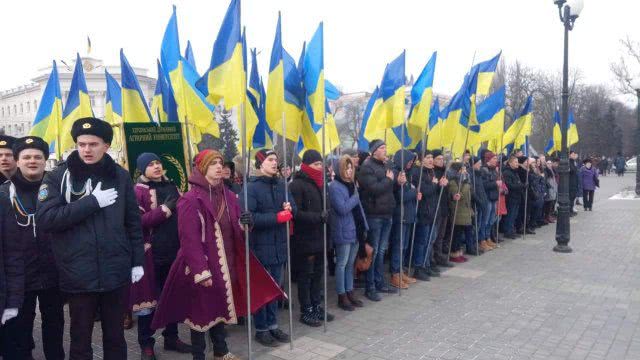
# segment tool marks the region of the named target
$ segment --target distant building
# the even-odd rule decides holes
[[[18,137],[27,135],[35,118],[40,101],[51,71],[51,64],[47,67],[39,69],[36,76],[27,84],[8,90],[0,91],[0,130],[9,135]],[[121,81],[121,70],[119,65],[105,66],[102,60],[89,57],[81,58],[94,116],[98,118],[104,118],[104,111],[106,96],[105,68],[116,80]],[[58,60],[57,65],[59,74],[63,106],[67,99],[75,65],[75,60],[64,63]],[[147,101],[151,102],[155,86],[156,79],[149,77],[147,69],[134,67],[134,71],[137,75],[142,90]]]

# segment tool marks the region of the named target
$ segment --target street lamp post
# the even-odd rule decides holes
[[[640,98],[640,77],[638,77],[630,84],[636,92],[637,97],[638,101],[637,106],[637,124],[636,135],[634,139],[636,143],[635,149],[636,153],[636,184],[635,191],[637,196],[640,196],[640,169],[638,169],[638,162],[640,159]]]
[[[560,18],[564,26],[564,52],[563,75],[562,102],[562,110],[561,131],[562,135],[560,156],[559,171],[560,181],[558,195],[558,213],[556,231],[556,240],[557,244],[552,250],[562,253],[570,253],[572,250],[568,244],[570,240],[570,216],[571,206],[569,198],[569,164],[567,143],[568,121],[568,100],[569,96],[568,81],[568,39],[569,33],[573,28],[575,21],[578,17],[584,5],[583,0],[553,0],[554,4],[558,7]]]

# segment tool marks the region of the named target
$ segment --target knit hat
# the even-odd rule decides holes
[[[524,156],[520,156],[519,158],[518,156],[518,162],[519,164],[523,164],[524,162],[528,160],[528,157]]]
[[[369,144],[369,152],[372,156],[374,153],[380,146],[385,145],[385,143],[383,140],[379,139],[373,139]]]
[[[13,146],[16,139],[16,138],[11,136],[5,135],[0,135],[0,148],[3,148],[12,149]]]
[[[212,149],[205,149],[196,155],[194,160],[195,164],[195,167],[199,170],[201,174],[205,175],[209,166],[211,165],[216,158],[218,158],[222,161],[225,161],[222,155],[219,151]]]
[[[323,160],[321,155],[318,151],[311,149],[310,149],[304,152],[302,159],[302,163],[307,164],[305,165],[310,165],[316,162],[321,161]]]
[[[146,153],[141,153],[138,157],[136,161],[136,166],[140,173],[144,175],[147,167],[153,161],[161,161],[161,159],[155,153],[145,152]]]
[[[442,156],[443,155],[441,150],[436,150],[438,149],[432,151],[432,153],[433,157],[435,158],[439,156]]]
[[[255,165],[256,169],[260,169],[261,165],[268,156],[272,155],[276,155],[277,158],[277,154],[274,150],[270,149],[262,149],[255,153]]]
[[[81,135],[93,135],[103,139],[104,142],[110,144],[113,138],[113,131],[110,124],[106,122],[96,118],[92,117],[85,117],[87,118],[82,118],[75,121],[72,126],[71,133],[74,142],[77,142],[77,138]]]
[[[485,151],[483,155],[483,159],[485,163],[489,162],[495,155],[496,154],[491,151],[487,150],[488,151]]]
[[[21,151],[27,149],[36,149],[41,151],[47,160],[49,156],[49,147],[48,143],[41,138],[36,136],[27,136],[15,140],[12,147],[13,153],[14,158],[17,160]]]

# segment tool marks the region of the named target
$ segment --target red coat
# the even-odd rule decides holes
[[[174,322],[183,322],[195,330],[204,332],[218,323],[235,324],[238,316],[246,316],[246,286],[244,233],[239,224],[240,211],[237,196],[221,184],[216,187],[210,186],[204,177],[196,168],[189,179],[192,188],[178,202],[178,227],[181,246],[176,259],[172,266],[152,322],[152,328],[157,329]],[[252,253],[250,259],[251,291],[251,313],[255,312],[266,304],[276,299],[287,296],[261,265]],[[209,279],[213,279],[213,287],[204,287],[200,283]],[[225,202],[225,209],[223,213],[219,213],[221,200]]]

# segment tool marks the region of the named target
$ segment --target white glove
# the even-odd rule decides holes
[[[7,308],[9,309],[5,309],[2,315],[1,322],[2,325],[6,324],[5,323],[18,315],[18,309],[16,308]]]
[[[133,267],[131,271],[131,282],[134,283],[138,282],[142,278],[144,274],[144,270],[142,266],[135,266],[137,267]]]
[[[114,204],[118,196],[117,192],[114,188],[102,190],[102,184],[103,183],[99,182],[96,187],[91,194],[95,197],[99,204],[100,208],[104,208],[113,204]]]

